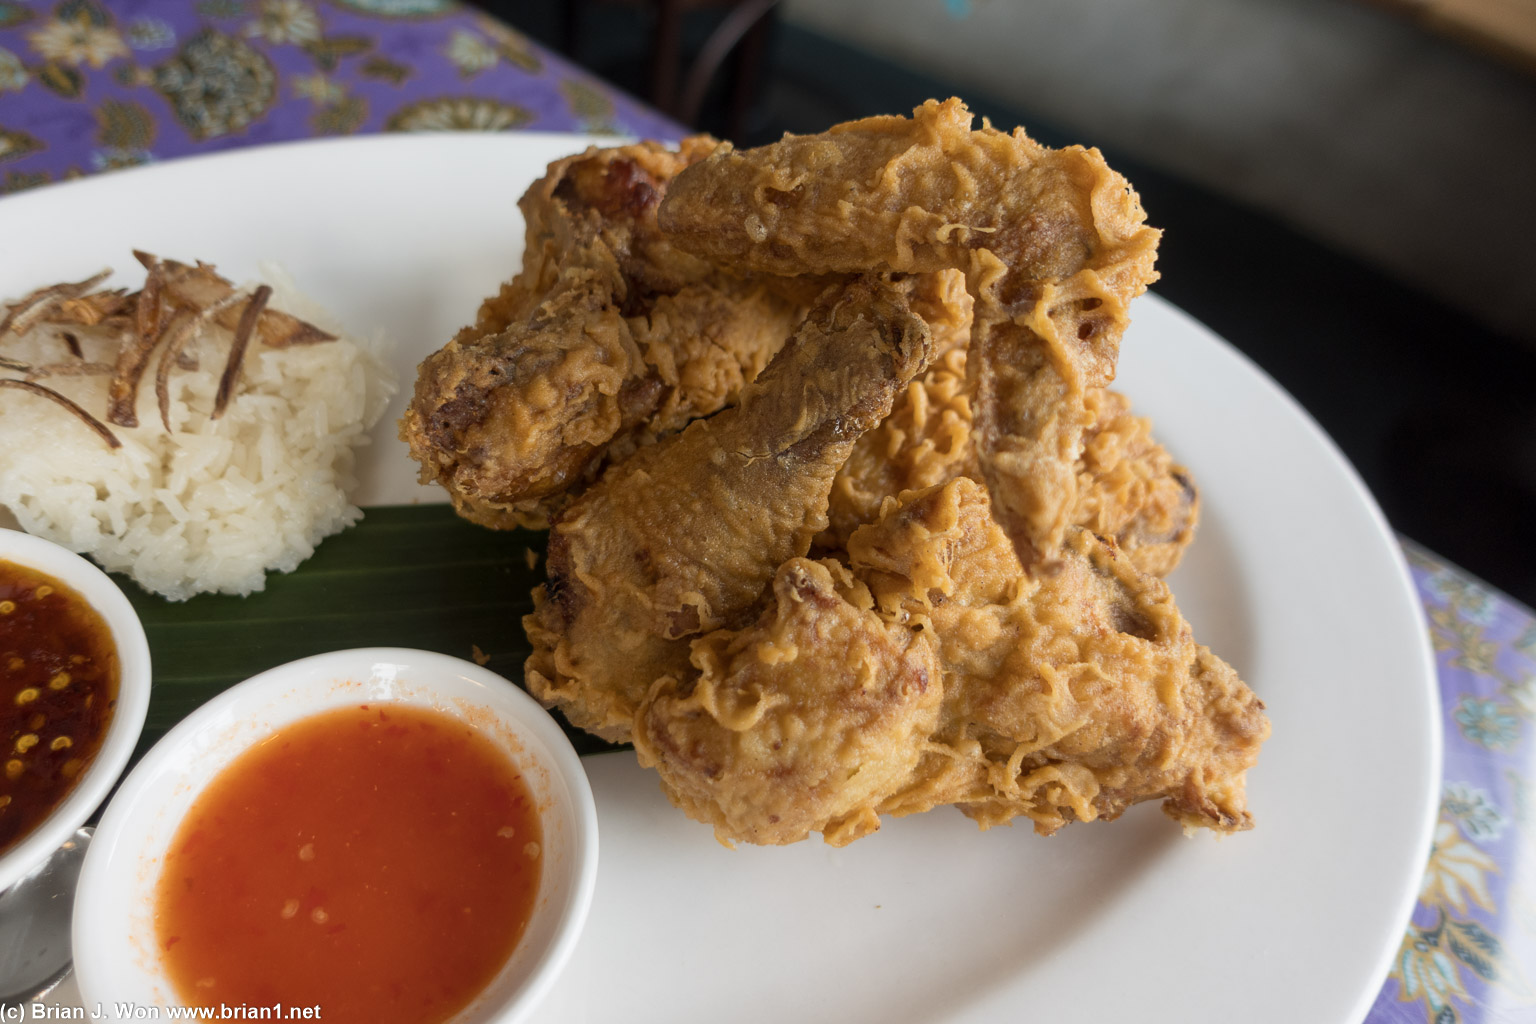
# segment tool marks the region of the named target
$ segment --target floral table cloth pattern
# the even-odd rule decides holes
[[[503,26],[450,0],[65,0],[52,6],[0,0],[0,193],[192,153],[319,136],[381,131],[534,129],[676,138],[680,127]],[[1445,778],[1433,849],[1410,926],[1367,1021],[1371,1024],[1477,1024],[1536,1020],[1536,683],[1536,614],[1405,541],[1413,578],[1424,604],[1437,656],[1445,729]]]
[[[1411,573],[1425,607],[1439,675],[1445,742],[1440,815],[1418,902],[1387,982],[1366,1020],[1373,1024],[1404,1022],[1442,1024],[1501,1024],[1536,1020],[1536,737],[1536,614],[1412,544],[1404,542]]]
[[[66,0],[52,5],[0,0],[0,193],[97,172],[195,153],[309,137],[379,131],[520,129],[620,133],[675,139],[680,127],[504,26],[451,0],[119,0]]]

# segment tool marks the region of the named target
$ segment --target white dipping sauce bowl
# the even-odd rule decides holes
[[[0,559],[46,574],[76,591],[107,622],[119,663],[118,697],[104,738],[94,758],[71,791],[45,819],[0,858],[0,890],[4,890],[44,862],[67,841],[103,801],[129,761],[143,729],[149,703],[151,684],[150,654],[142,625],[129,600],[109,577],[86,559],[52,542],[14,530],[0,528]]]
[[[82,867],[73,920],[73,959],[82,1002],[93,1011],[99,1003],[105,1019],[129,1019],[135,1010],[180,1004],[155,942],[154,905],[163,860],[183,818],[212,779],[255,743],[287,725],[333,709],[381,702],[430,708],[469,723],[514,761],[536,802],[543,832],[543,866],[532,916],[514,951],[490,984],[454,1019],[453,1024],[510,1024],[523,1019],[543,997],[574,950],[590,906],[597,870],[597,819],[591,790],[577,754],[557,724],[531,697],[505,679],[474,664],[436,653],[396,648],[368,648],[329,653],[296,661],[257,675],[212,699],[172,729],[137,765],[103,815]]]

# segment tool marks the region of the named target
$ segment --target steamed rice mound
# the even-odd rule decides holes
[[[136,407],[139,427],[110,426],[123,447],[113,450],[81,420],[47,399],[15,390],[0,390],[0,503],[11,511],[23,529],[90,556],[107,570],[126,573],[146,589],[177,601],[205,591],[242,595],[263,589],[267,571],[291,571],[311,555],[320,540],[358,521],[363,514],[346,499],[354,485],[354,447],[368,442],[367,430],[380,416],[395,385],[369,346],[342,336],[332,319],[299,297],[278,273],[263,274],[275,291],[268,308],[287,311],[339,336],[333,341],[278,349],[252,341],[245,354],[237,389],[221,419],[209,419],[231,344],[231,331],[212,323],[203,329],[170,373],[170,434],[163,427],[153,384],[166,346],[157,348],[139,388]],[[69,359],[57,328],[45,325],[3,340],[4,355],[36,366]],[[109,375],[41,379],[99,419],[107,406]],[[114,363],[118,345],[113,333],[89,327],[74,327],[85,362]]]

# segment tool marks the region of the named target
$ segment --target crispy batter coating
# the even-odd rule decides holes
[[[1083,452],[1077,464],[1078,487],[1072,522],[1112,541],[1139,571],[1161,578],[1173,572],[1192,540],[1200,512],[1198,491],[1187,468],[1175,463],[1171,455],[1151,436],[1151,420],[1131,414],[1129,401],[1123,394],[1105,389],[1092,389],[1084,397],[1093,422],[1085,434]]]
[[[926,738],[937,728],[941,696],[939,655],[931,634],[888,621],[875,613],[869,592],[839,562],[790,559],[773,578],[770,605],[756,623],[738,631],[718,630],[699,639],[692,647],[693,675],[660,678],[639,710],[634,739],[642,765],[657,767],[668,795],[694,817],[715,825],[718,838],[779,845],[804,838],[811,830],[822,831],[831,844],[842,845],[878,829],[877,805],[908,782],[923,756]]]
[[[909,118],[876,116],[745,152],[723,147],[677,176],[659,210],[659,223],[682,247],[729,267],[787,275],[844,272],[929,272],[959,268],[976,302],[969,363],[975,401],[975,446],[998,515],[1025,564],[1031,566],[1059,548],[1077,499],[1076,460],[1091,420],[1084,394],[1112,380],[1128,302],[1150,285],[1159,233],[1148,226],[1136,195],[1095,149],[1042,147],[1023,134],[971,129],[971,116],[962,102],[926,102]]]
[[[753,627],[704,635],[693,646],[691,672],[657,682],[638,714],[635,739],[643,761],[657,767],[669,798],[727,842],[787,843],[817,831],[839,846],[878,828],[878,815],[914,813],[953,803],[986,828],[1025,815],[1043,835],[1073,821],[1112,820],[1134,803],[1161,798],[1165,812],[1187,826],[1234,832],[1251,827],[1243,784],[1269,728],[1261,703],[1228,666],[1195,642],[1162,581],[1139,572],[1108,542],[1079,527],[1070,527],[1054,571],[1026,576],[979,483],[962,478],[889,502],[881,519],[850,538],[850,569],[834,562],[791,561],[775,579],[772,603]],[[935,687],[930,671],[935,647],[943,682]]]
[[[687,138],[675,154],[654,142],[597,150],[555,162],[519,201],[527,226],[523,270],[480,308],[476,321],[423,363],[400,433],[422,467],[422,480],[442,483],[461,514],[487,527],[541,526],[610,462],[736,400],[744,383],[758,373],[791,330],[803,297],[727,274],[675,247],[656,227],[655,212],[662,193],[674,174],[712,149],[713,139]]]
[[[1140,572],[1108,542],[1077,526],[1069,529],[1061,559],[1052,572],[1026,577],[979,484],[964,478],[893,502],[879,523],[858,530],[850,541],[851,564],[887,615],[930,624],[942,646],[945,704],[934,742],[941,746],[917,784],[881,808],[887,813],[911,813],[939,803],[955,803],[986,827],[1025,814],[1044,835],[1073,820],[1113,819],[1134,802],[1162,798],[1165,811],[1186,825],[1231,832],[1252,827],[1244,799],[1244,778],[1269,730],[1262,703],[1228,666],[1194,641],[1164,582]]]
[[[533,695],[562,709],[573,723],[608,739],[627,739],[637,705],[655,679],[687,669],[689,636],[725,626],[752,609],[781,563],[806,553],[815,534],[826,526],[827,490],[857,437],[886,416],[896,395],[929,361],[930,334],[900,293],[877,281],[830,291],[764,371],[743,390],[741,403],[662,442],[639,450],[613,468],[569,507],[552,529],[547,563],[550,582],[534,592],[534,611],[524,621],[534,649],[525,666],[525,679]]]
[[[1091,419],[1076,466],[1077,498],[1070,521],[1114,542],[1140,571],[1161,577],[1173,571],[1192,540],[1199,515],[1198,493],[1190,475],[1152,436],[1150,420],[1132,414],[1128,398],[1108,389],[1090,389],[1084,397]],[[817,538],[817,550],[843,551],[853,530],[878,518],[883,501],[904,491],[924,489],[961,477],[983,480],[974,444],[971,400],[965,378],[966,349],[957,346],[944,354],[899,397],[887,419],[860,439],[834,482],[829,505],[829,529]]]
[[[957,271],[913,276],[902,283],[934,334],[937,357],[926,372],[911,382],[881,425],[862,436],[834,482],[829,509],[830,528],[817,539],[817,550],[841,552],[854,529],[877,518],[884,500],[906,491],[930,487],[963,476],[984,481],[974,440],[973,405],[965,368],[973,304]],[[1192,539],[1199,513],[1198,496],[1188,471],[1174,463],[1168,452],[1151,436],[1149,420],[1131,415],[1128,399],[1117,393],[1095,387],[1083,395],[1090,421],[1076,466],[1077,490],[1071,522],[1113,540],[1141,571],[1163,577],[1175,568]]]

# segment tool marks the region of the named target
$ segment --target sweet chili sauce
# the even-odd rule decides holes
[[[71,791],[96,754],[110,722],[118,693],[119,661],[109,626],[78,592],[39,570],[0,560],[0,852],[4,852],[36,827]]]
[[[162,960],[183,1002],[207,1006],[315,1006],[326,1024],[436,1024],[461,1010],[494,978],[517,944],[533,911],[542,863],[540,818],[528,788],[512,759],[472,726],[440,712],[394,704],[371,704],[328,712],[291,724],[239,756],[200,794],[172,840],[156,889],[156,941]]]

